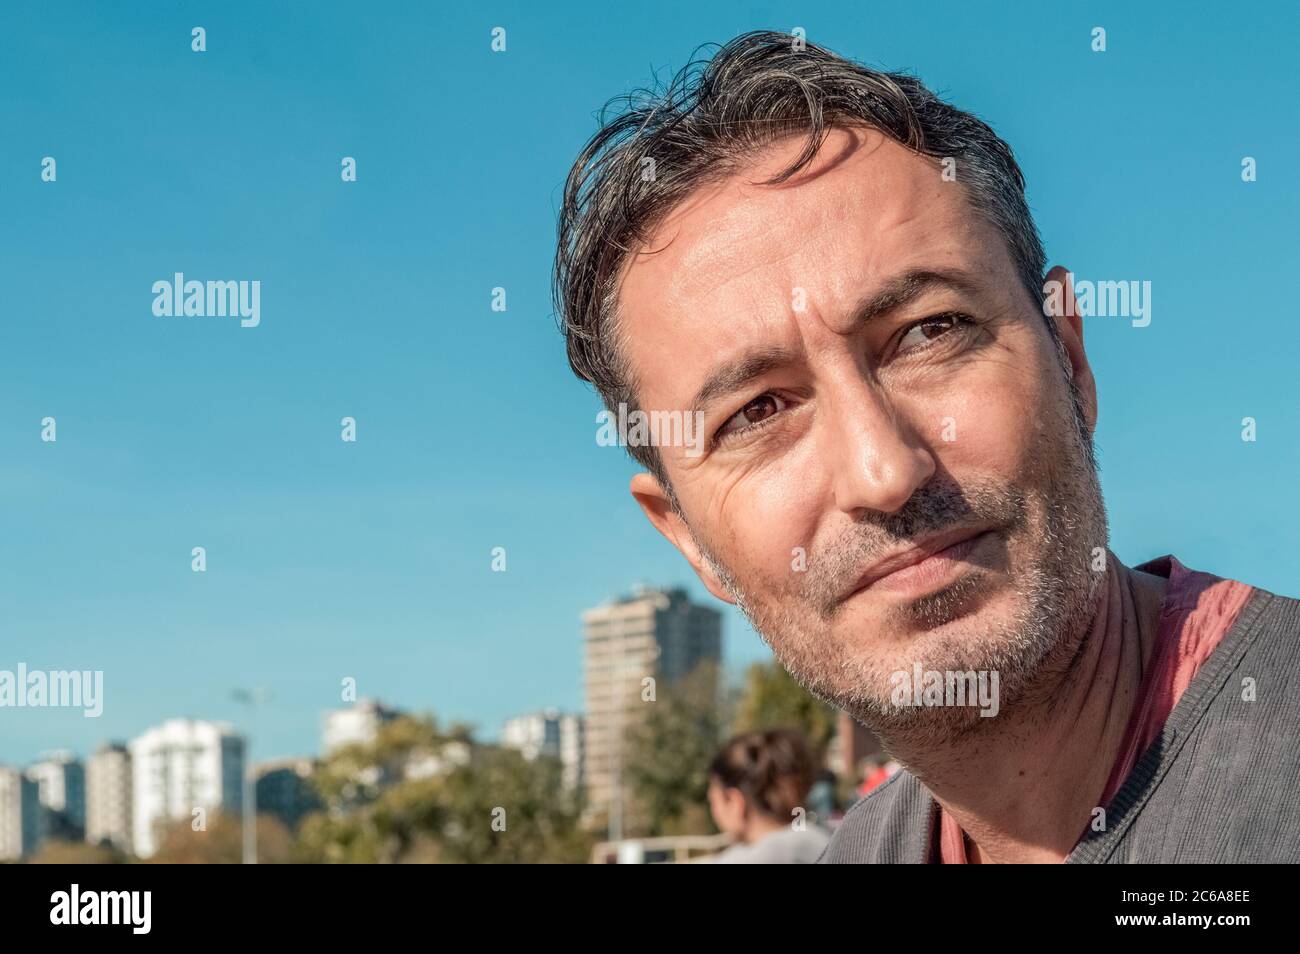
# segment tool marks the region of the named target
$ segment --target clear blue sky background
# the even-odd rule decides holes
[[[1085,277],[1152,280],[1152,326],[1098,318],[1086,332],[1102,395],[1099,447],[1117,554],[1131,563],[1172,551],[1189,564],[1300,596],[1296,312],[1297,19],[1292,5],[800,2],[796,4],[596,3],[439,4],[6,2],[0,21],[0,666],[105,670],[107,707],[98,721],[62,710],[0,710],[0,761],[26,762],[48,747],[90,748],[176,715],[244,720],[230,688],[265,684],[275,695],[259,718],[258,755],[316,752],[322,711],[337,704],[340,679],[355,676],[363,694],[477,724],[491,737],[505,716],[543,706],[581,707],[580,611],[639,581],[696,585],[685,564],[645,523],[624,489],[632,465],[594,440],[597,399],[568,374],[548,295],[558,188],[604,100],[683,64],[695,46],[758,27],[807,29],[809,38],[877,66],[910,70],[957,103],[983,115],[1018,150],[1049,256]],[[260,279],[263,323],[153,318],[151,284],[178,271],[199,279]],[[732,612],[724,641],[732,667],[767,655],[756,635]],[[509,572],[490,573],[491,547],[507,547]],[[208,53],[190,52],[190,27],[207,27]],[[358,443],[339,441],[342,416],[358,418]],[[357,157],[359,182],[339,181],[343,155]],[[508,313],[489,310],[491,287],[508,288]],[[58,183],[40,182],[40,159],[57,157]],[[190,549],[207,547],[208,573],[190,572]],[[57,444],[38,439],[43,416],[58,418]],[[491,27],[507,28],[508,53],[490,52]],[[1258,418],[1259,442],[1241,442],[1242,417]],[[1241,182],[1240,160],[1257,157],[1259,182]],[[1090,29],[1107,28],[1109,51],[1090,51]]]

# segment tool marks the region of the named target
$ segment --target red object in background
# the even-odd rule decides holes
[[[858,791],[859,795],[865,795],[881,784],[893,774],[888,763],[878,766],[864,777],[863,781]]]

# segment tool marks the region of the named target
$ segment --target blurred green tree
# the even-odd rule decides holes
[[[375,742],[345,747],[323,761],[313,780],[326,808],[305,818],[299,828],[299,859],[306,861],[345,863],[517,863],[586,861],[593,838],[580,827],[581,805],[579,795],[564,790],[559,761],[544,757],[530,761],[514,750],[476,744],[468,727],[459,724],[441,732],[432,716],[399,718],[380,727]]]
[[[655,701],[632,703],[646,708],[644,712],[631,712],[625,736],[622,778],[626,787],[624,818],[624,836],[653,836],[710,832],[714,830],[707,806],[707,767],[721,743],[722,720],[720,710],[719,673],[716,664],[705,661],[686,676],[666,685],[656,685]]]
[[[242,862],[242,821],[240,817],[220,812],[208,813],[205,830],[195,832],[189,820],[181,819],[162,828],[156,853],[144,861],[150,863],[175,864],[238,864]],[[265,864],[289,863],[295,859],[294,839],[287,829],[278,819],[268,815],[259,815],[256,820],[258,862]]]
[[[738,702],[732,730],[733,734],[760,729],[784,727],[795,728],[803,731],[819,763],[825,758],[827,749],[836,731],[838,716],[837,710],[818,699],[801,686],[776,660],[757,662],[748,667]]]

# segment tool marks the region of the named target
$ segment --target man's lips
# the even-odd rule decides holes
[[[867,569],[844,598],[855,595],[877,585],[888,586],[891,582],[923,584],[926,577],[938,577],[951,568],[951,563],[962,559],[973,550],[982,537],[992,531],[989,527],[980,526],[956,529],[923,537],[906,547],[891,552]],[[921,573],[920,569],[934,572]]]

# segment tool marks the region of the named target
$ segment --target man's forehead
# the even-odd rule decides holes
[[[958,190],[942,180],[937,163],[920,156],[877,131],[868,129],[832,129],[814,161],[788,182],[775,185],[763,184],[786,168],[804,148],[804,137],[782,139],[725,180],[704,185],[668,214],[641,248],[629,257],[624,276],[624,290],[639,290],[637,278],[680,297],[714,286],[738,265],[755,270],[832,231],[842,237],[856,225],[862,233],[884,230],[922,212],[947,216],[968,211]]]
[[[785,168],[803,147],[800,138],[784,142],[729,179],[704,187],[673,211],[625,269],[619,296],[621,339],[644,399],[653,399],[668,361],[676,378],[689,378],[691,365],[710,356],[680,352],[679,348],[705,344],[709,353],[743,345],[766,322],[787,322],[797,287],[844,300],[867,292],[909,266],[936,268],[970,267],[980,243],[973,238],[979,224],[961,190],[941,176],[939,166],[873,130],[833,130],[810,169],[781,186],[759,185]]]

